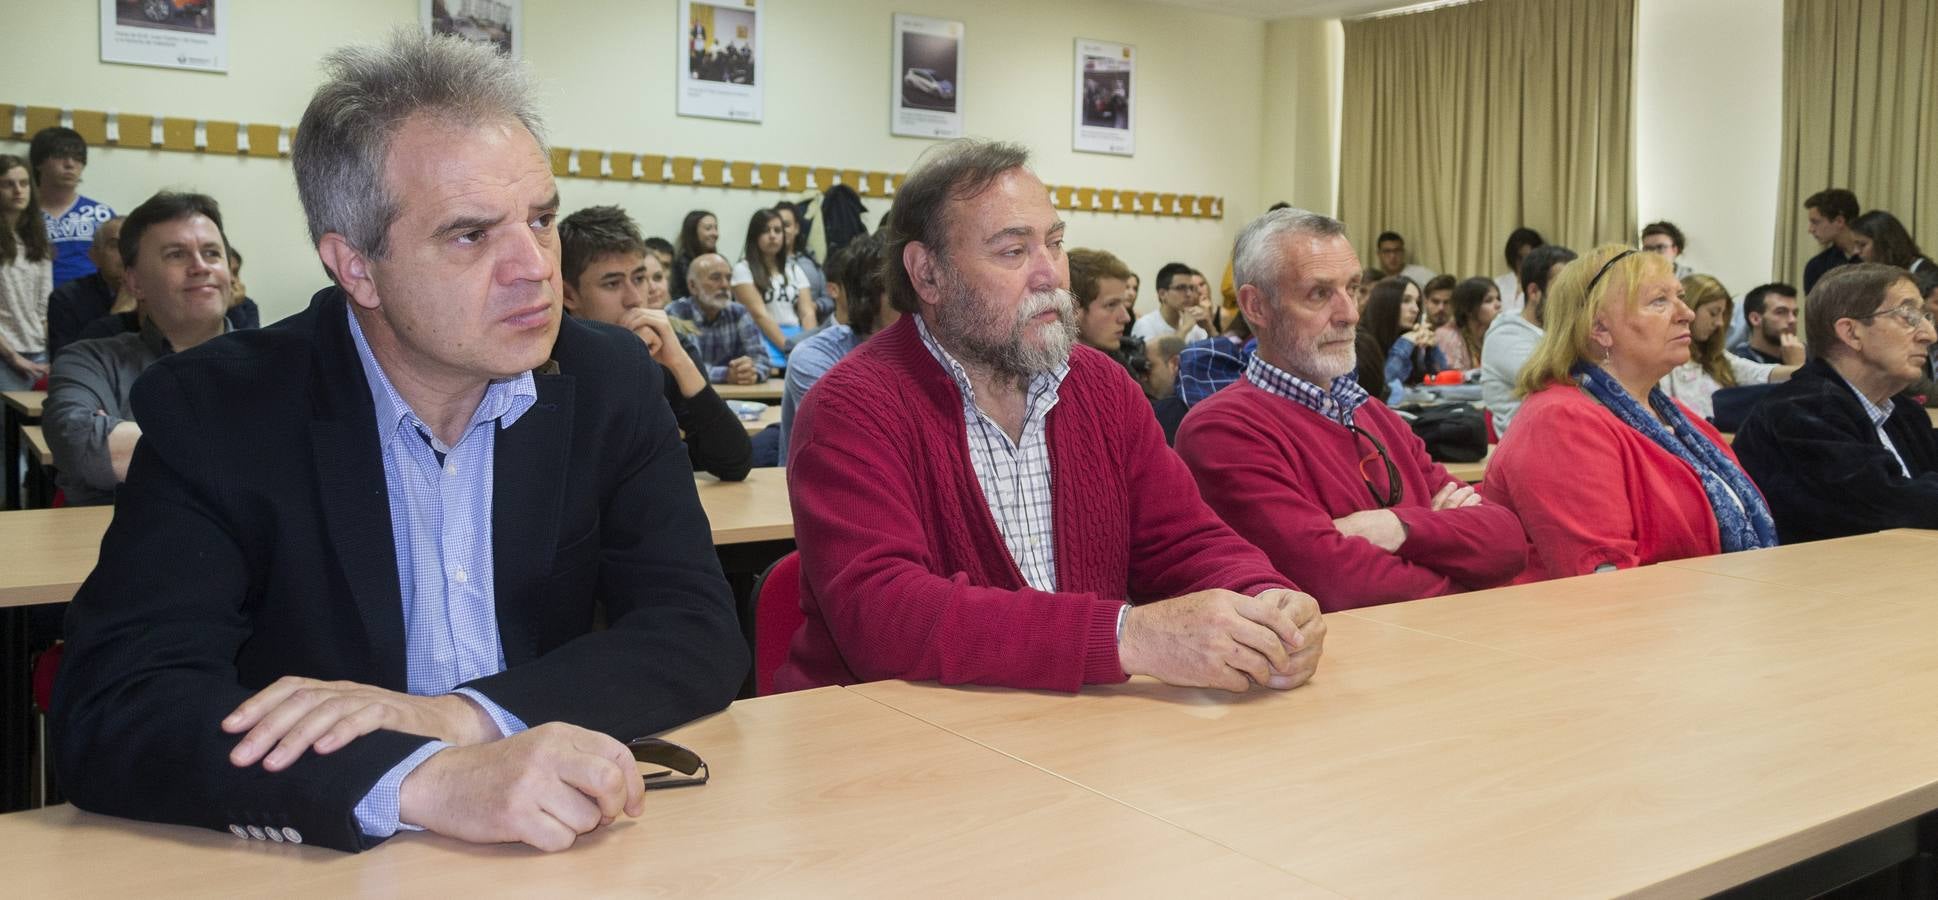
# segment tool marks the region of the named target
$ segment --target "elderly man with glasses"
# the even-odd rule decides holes
[[[1192,470],[1205,499],[1237,532],[1265,551],[1279,571],[1312,593],[1325,612],[1501,585],[1523,571],[1526,551],[1520,524],[1510,510],[1489,504],[1433,461],[1405,421],[1357,385],[1354,343],[1359,314],[1353,296],[1362,276],[1357,257],[1338,220],[1296,209],[1270,211],[1244,228],[1234,250],[1239,307],[1259,339],[1243,380],[1194,406],[1177,435],[1177,450]]]
[[[1938,440],[1925,410],[1904,392],[1920,379],[1925,358],[1938,334],[1911,277],[1900,267],[1866,263],[1837,268],[1817,283],[1805,305],[1808,362],[1753,409],[1737,434],[1733,447],[1743,467],[1765,493],[1782,543],[1824,539],[1902,527],[1938,528]]]

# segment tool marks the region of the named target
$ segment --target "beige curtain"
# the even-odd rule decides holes
[[[1530,226],[1551,241],[1582,249],[1604,241],[1633,241],[1638,230],[1634,187],[1632,91],[1635,0],[1484,0],[1466,5],[1346,24],[1340,209],[1356,247],[1371,264],[1376,234],[1388,229],[1404,234],[1413,261],[1440,272],[1469,276],[1503,272],[1505,239],[1515,227]]]
[[[1806,232],[1807,213],[1800,206],[1809,195],[1831,186],[1854,190],[1863,210],[1888,209],[1900,219],[1929,256],[1938,246],[1938,155],[1938,3],[1933,0],[1785,0],[1783,140],[1775,249],[1775,278],[1799,284],[1805,263],[1821,249]]]

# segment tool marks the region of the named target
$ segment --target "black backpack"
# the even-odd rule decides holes
[[[1431,459],[1440,462],[1478,462],[1487,456],[1488,446],[1484,413],[1473,403],[1440,403],[1423,408],[1409,422],[1413,431],[1424,442]]]

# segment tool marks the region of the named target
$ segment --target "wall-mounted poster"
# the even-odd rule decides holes
[[[961,51],[965,27],[961,22],[898,13],[893,16],[892,134],[917,137],[954,138],[963,135],[963,117],[960,104]]]
[[[681,115],[759,122],[763,116],[763,78],[759,0],[676,0],[679,17],[677,63],[677,113]]]
[[[522,50],[522,0],[420,0],[420,18],[424,28],[435,34],[458,36],[470,42],[495,45],[502,53],[518,57]]]
[[[1134,85],[1135,53],[1132,45],[1080,39],[1075,42],[1075,91],[1077,107],[1074,119],[1073,150],[1126,155],[1134,154]]]
[[[220,72],[227,72],[228,0],[101,0],[101,61]]]

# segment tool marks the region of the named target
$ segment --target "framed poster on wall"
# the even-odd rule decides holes
[[[960,104],[961,52],[965,28],[961,22],[898,13],[893,16],[892,118],[891,131],[893,135],[936,138],[955,138],[963,135],[963,117]]]
[[[763,46],[759,0],[676,0],[680,23],[676,33],[677,87],[676,110],[679,115],[759,122],[763,116]]]
[[[228,65],[228,20],[230,0],[101,0],[101,61],[226,73]],[[15,40],[27,38],[16,33]]]
[[[1134,154],[1135,98],[1135,48],[1131,45],[1078,38],[1075,42],[1075,79],[1074,150],[1130,156]]]
[[[434,34],[455,35],[471,42],[496,45],[500,52],[516,58],[522,53],[522,0],[420,0],[420,19],[424,28]]]

